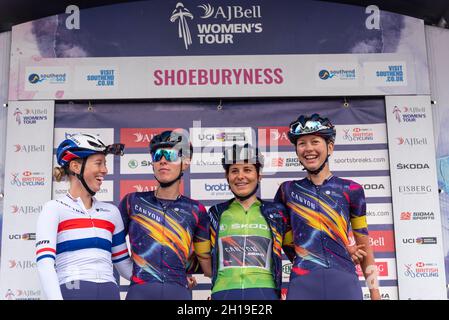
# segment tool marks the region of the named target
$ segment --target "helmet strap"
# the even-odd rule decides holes
[[[87,158],[84,158],[82,164],[81,169],[79,174],[74,174],[80,181],[88,193],[92,196],[94,196],[96,193],[90,189],[85,180],[83,176],[84,175],[85,165],[86,167]]]

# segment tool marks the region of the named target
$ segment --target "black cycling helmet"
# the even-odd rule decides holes
[[[243,162],[246,163],[250,163],[255,165],[258,172],[263,167],[264,161],[264,157],[260,153],[258,149],[253,147],[247,143],[242,146],[236,144],[224,150],[222,161],[223,168],[228,172],[230,165]]]
[[[236,144],[224,150],[222,161],[222,165],[226,172],[226,176],[228,176],[229,171],[231,164],[242,163],[249,163],[255,165],[258,175],[260,174],[260,169],[263,168],[264,160],[263,156],[259,152],[258,148],[255,148],[248,144],[245,144],[242,146]],[[256,193],[259,186],[258,183],[255,188],[249,194],[241,196],[236,194],[231,190],[236,198],[242,201],[248,199]]]
[[[191,159],[193,154],[193,147],[190,141],[188,136],[181,132],[177,131],[167,130],[153,137],[151,141],[149,146],[151,155],[158,149],[163,148],[171,148],[179,150],[179,155],[183,157],[187,157]]]
[[[150,152],[152,155],[159,149],[164,148],[168,148],[178,150],[181,161],[180,173],[174,180],[167,182],[162,182],[158,180],[156,176],[154,177],[159,183],[162,188],[166,188],[171,186],[183,176],[182,163],[182,158],[188,157],[191,161],[193,154],[193,147],[187,135],[179,131],[167,130],[153,137],[149,144]]]
[[[309,135],[317,135],[322,137],[328,142],[335,142],[336,132],[335,128],[332,124],[328,118],[324,118],[316,113],[309,117],[303,115],[299,116],[297,120],[293,121],[289,126],[288,138],[292,144],[296,145],[297,141],[300,136]]]

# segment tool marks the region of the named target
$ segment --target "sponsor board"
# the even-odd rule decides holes
[[[16,188],[22,189],[25,188],[34,188],[32,189],[41,188],[45,188],[48,182],[48,178],[46,176],[44,172],[26,170],[21,172],[11,172],[9,179],[10,181],[10,185]]]
[[[420,245],[433,244],[437,244],[437,237],[427,236],[425,237],[421,236],[419,237],[410,237],[402,238],[402,244],[409,245],[415,245],[413,244]]]
[[[375,177],[354,177],[342,178],[345,179],[349,179],[354,181],[362,186],[364,190],[366,197],[391,197],[390,176],[377,176]]]
[[[149,153],[143,154],[124,154],[120,159],[120,174],[153,174],[153,165],[152,167],[151,157]]]
[[[21,289],[13,288],[5,288],[3,294],[3,300],[40,300],[41,294],[41,290],[19,288]]]
[[[64,140],[69,138],[73,135],[79,133],[88,134],[96,136],[104,143],[107,145],[115,143],[114,138],[114,128],[103,128],[99,129],[91,128],[55,128],[54,133],[54,148],[57,149],[60,143]]]
[[[396,259],[392,258],[376,258],[375,264],[378,270],[378,280],[395,280],[397,279],[396,268]],[[357,273],[359,277],[359,280],[364,280],[364,278],[361,267],[360,265],[357,265],[356,268]]]
[[[367,210],[366,208],[366,214],[368,226],[372,225],[383,224],[393,224],[393,218],[392,203],[366,203]]]
[[[315,69],[316,72],[315,83],[318,87],[358,87],[360,78],[359,73],[360,73],[358,65],[355,63],[320,63],[316,64]]]
[[[199,200],[228,200],[234,197],[230,189],[226,179],[191,179],[190,184],[191,182],[191,198]]]
[[[389,252],[393,253],[395,250],[394,234],[393,230],[369,230],[369,241],[372,248],[374,252]],[[354,236],[350,231],[349,238],[351,244],[355,244]]]
[[[121,180],[120,183],[120,201],[126,194],[130,193],[137,192],[142,192],[155,191],[159,185],[159,183],[155,180]],[[184,192],[184,181],[181,181],[180,187],[180,191],[182,195]]]
[[[95,198],[100,201],[109,202],[113,202],[114,190],[114,181],[105,180],[101,185],[100,190],[96,193]],[[62,197],[67,194],[69,188],[69,184],[67,181],[63,181],[59,182],[53,181],[53,190],[52,199],[57,199]]]
[[[426,211],[422,210],[424,211],[402,211],[400,214],[400,221],[416,221],[420,222],[425,221],[434,221],[435,219],[435,213],[432,211]]]
[[[149,154],[149,145],[153,137],[165,131],[169,130],[173,130],[176,128],[120,128],[120,143],[126,144],[126,148],[145,148]],[[188,132],[185,133],[188,135]]]
[[[214,128],[194,127],[190,129],[190,136],[193,147],[201,147],[205,148],[210,147],[223,147],[231,146],[234,144],[243,144],[247,143],[254,144],[253,137],[253,129],[250,127],[238,127]]]
[[[70,69],[71,68],[59,66],[47,66],[43,67],[37,66],[31,66],[25,68],[23,83],[25,84],[25,90],[30,91],[44,91],[63,90],[68,88]]]
[[[287,178],[263,178],[260,184],[261,196],[262,199],[273,200],[276,193],[280,186],[283,182],[293,180],[297,180],[301,178],[297,177],[289,177]]]
[[[119,83],[118,79],[119,73],[117,66],[79,66],[75,68],[74,79],[74,91],[88,91],[107,90],[111,90],[118,89],[118,85]]]
[[[426,119],[426,108],[425,106],[421,107],[409,106],[400,106],[396,105],[393,107],[392,114],[394,115],[394,119],[399,123],[401,124],[406,123],[417,123],[421,122],[422,119]]]
[[[385,122],[378,124],[354,125],[336,125],[336,138],[335,145],[343,145],[376,144],[387,144],[387,131]]]
[[[398,292],[398,287],[394,286],[380,286],[379,289],[382,301],[383,300],[397,300],[399,299]],[[370,300],[370,295],[369,288],[367,287],[362,287],[363,297],[364,300]]]
[[[375,62],[371,61],[369,62],[364,62],[363,66],[365,78],[365,85],[369,86],[380,87],[403,86],[407,86],[407,67],[405,61],[379,61]]]
[[[292,144],[288,138],[289,127],[258,127],[258,146],[263,147],[270,146],[269,151],[278,146],[291,146],[293,150]]]
[[[14,215],[16,216],[29,215],[38,215],[42,210],[43,205],[23,205],[23,203],[18,203],[16,204],[12,204],[11,203],[9,212]]]
[[[224,173],[225,172],[223,168],[222,163],[223,153],[221,149],[213,149],[209,152],[205,151],[200,153],[193,153],[192,160],[190,166],[190,173]]]

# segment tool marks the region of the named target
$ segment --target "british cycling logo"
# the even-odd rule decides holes
[[[344,140],[351,142],[366,141],[373,141],[374,139],[374,130],[371,128],[364,128],[357,127],[353,128],[343,129],[344,134],[343,139]]]
[[[28,171],[24,171],[21,177],[19,177],[20,173],[11,173],[11,185],[19,187],[25,187],[44,186],[45,184],[45,179],[42,175],[44,174],[42,173]]]
[[[253,20],[261,18],[261,6],[259,5],[246,8],[237,5],[231,6],[222,6],[212,7],[209,3],[196,6],[204,12],[198,16],[202,21],[206,19],[213,19],[214,22],[220,20],[226,22],[231,22],[232,20],[251,19],[251,23],[200,23],[196,24],[198,31],[197,37],[199,45],[222,44],[234,44],[236,34],[243,35],[243,34],[260,33],[264,30],[261,22],[254,23]],[[183,40],[185,51],[193,44],[191,29],[188,22],[194,20],[194,15],[190,10],[186,8],[182,2],[178,2],[170,17],[170,22],[177,23],[177,28],[178,38]]]
[[[406,264],[404,265],[405,269],[404,274],[406,277],[415,278],[426,278],[439,277],[439,270],[436,263],[430,263],[418,262],[413,265],[414,264]]]

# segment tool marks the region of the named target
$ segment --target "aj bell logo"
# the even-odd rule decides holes
[[[176,4],[176,8],[173,12],[170,18],[170,22],[174,22],[178,21],[178,38],[183,39],[186,51],[188,50],[188,46],[192,44],[192,40],[187,18],[193,19],[193,16],[188,9],[184,7],[183,3],[179,2]]]
[[[262,23],[259,22],[255,23],[251,21],[251,23],[202,23],[196,24],[198,31],[197,35],[199,44],[203,45],[216,44],[234,44],[234,34],[240,35],[244,34],[259,33],[263,32]],[[256,19],[261,18],[261,5],[253,6],[246,8],[238,5],[230,6],[219,6],[215,8],[208,4],[203,4],[196,7],[202,9],[203,13],[200,17],[202,19],[214,19],[229,22],[234,19]],[[182,39],[186,50],[192,45],[192,37],[189,25],[189,20],[193,20],[194,16],[190,10],[186,8],[182,2],[178,2],[170,17],[170,21],[178,24],[178,38]]]
[[[45,152],[45,145],[23,145],[17,144],[13,146],[15,148],[14,152],[23,152],[28,153],[41,152]]]
[[[412,137],[414,138],[409,137],[407,138],[401,137],[397,137],[397,143],[398,145],[407,146],[426,145],[428,144],[427,139],[428,138],[418,138]]]

